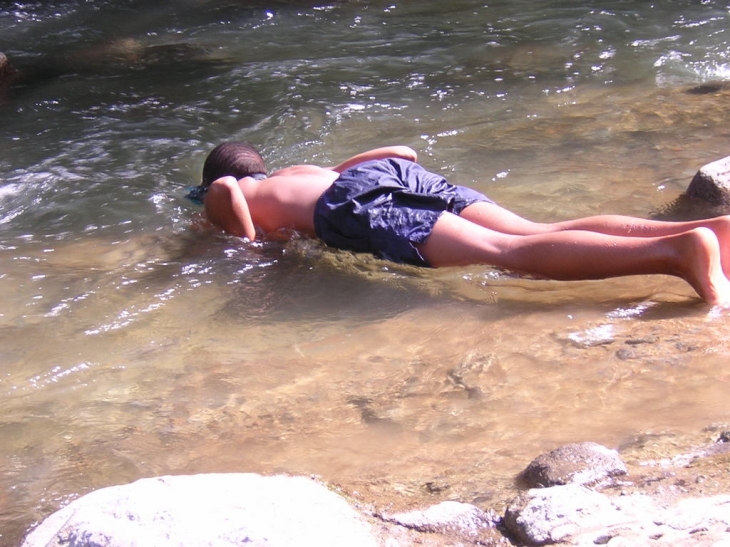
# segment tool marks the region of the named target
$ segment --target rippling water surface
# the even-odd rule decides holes
[[[481,268],[426,271],[331,251],[300,237],[249,244],[213,232],[184,198],[185,188],[196,184],[205,154],[220,140],[243,137],[259,146],[272,168],[303,162],[332,164],[367,148],[402,142],[418,150],[423,164],[533,219],[548,220],[607,211],[645,216],[666,210],[701,165],[730,154],[728,89],[713,84],[730,81],[730,8],[726,2],[533,1],[363,2],[284,2],[252,3],[188,0],[149,2],[0,2],[0,47],[20,73],[0,94],[0,544],[16,545],[27,530],[65,502],[93,489],[152,475],[220,471],[318,474],[370,500],[409,506],[450,498],[489,506],[512,489],[512,478],[535,454],[569,441],[593,440],[621,448],[639,434],[693,430],[729,420],[726,408],[729,319],[706,309],[678,279],[655,277],[579,283],[535,282]],[[707,83],[711,93],[687,93]]]

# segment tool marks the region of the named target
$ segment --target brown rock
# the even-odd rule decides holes
[[[518,481],[530,488],[535,488],[571,484],[585,485],[594,483],[607,478],[627,474],[627,469],[624,463],[619,457],[617,452],[593,442],[583,442],[585,443],[569,444],[537,457],[528,466],[518,477]]]

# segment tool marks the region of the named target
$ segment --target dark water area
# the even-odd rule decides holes
[[[249,244],[214,232],[184,195],[198,180],[207,151],[224,139],[246,139],[258,146],[272,169],[296,163],[334,164],[358,152],[387,144],[406,144],[418,150],[421,163],[537,221],[608,212],[646,216],[668,209],[700,166],[729,154],[730,3],[710,1],[551,1],[229,2],[198,0],[91,2],[0,2],[0,49],[19,72],[0,88],[0,543],[12,547],[52,510],[93,489],[155,475],[222,471],[317,474],[370,501],[410,507],[442,498],[488,505],[515,489],[511,479],[534,455],[566,442],[592,440],[620,448],[642,434],[687,432],[726,421],[728,318],[705,308],[679,280],[657,276],[575,284],[529,280],[484,268],[422,270],[331,250],[296,235]]]

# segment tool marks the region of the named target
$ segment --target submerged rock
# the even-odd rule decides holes
[[[592,484],[608,478],[627,474],[627,467],[615,451],[593,442],[583,443],[569,444],[537,457],[518,475],[518,481],[530,488],[545,487],[570,484]]]
[[[127,75],[142,70],[149,70],[151,74],[164,78],[164,74],[189,74],[191,70],[215,70],[218,66],[235,62],[221,54],[220,50],[191,43],[173,43],[149,44],[135,38],[121,38],[103,42],[75,50],[64,50],[55,55],[43,56],[35,58],[16,59],[14,66],[9,63],[5,55],[0,52],[0,102],[4,91],[11,87],[16,88],[16,94],[28,89],[41,87],[61,77],[75,77],[81,75]]]
[[[145,479],[126,485],[103,488],[79,498],[49,517],[27,537],[22,547],[49,547],[67,545],[78,547],[120,547],[146,545],[158,547],[241,546],[293,547],[306,545],[374,547],[377,543],[370,524],[341,497],[316,481],[301,477],[274,476],[268,477],[252,474],[206,474],[190,476],[173,476]]]
[[[170,64],[178,64],[183,65],[191,63],[221,60],[214,50],[195,44],[185,43],[148,44],[133,38],[116,39],[87,48],[75,52],[67,58],[67,63],[75,69],[97,70],[101,68],[118,66],[122,67],[139,68],[151,66],[163,67]]]
[[[704,95],[717,93],[723,91],[730,90],[730,82],[715,81],[717,82],[709,82],[695,86],[690,88],[685,91],[687,94],[694,95]]]

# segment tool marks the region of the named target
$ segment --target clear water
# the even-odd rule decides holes
[[[205,154],[220,140],[242,137],[258,145],[272,168],[303,162],[332,164],[367,148],[400,142],[418,149],[423,164],[533,219],[550,220],[606,211],[649,217],[677,198],[699,166],[729,154],[727,93],[687,94],[694,85],[730,80],[729,5],[711,1],[572,1],[310,2],[247,3],[193,0],[146,2],[77,1],[0,4],[0,46],[23,76],[0,99],[0,542],[16,546],[27,530],[65,502],[93,489],[153,475],[221,471],[317,474],[368,500],[406,507],[449,498],[490,506],[513,489],[512,478],[535,454],[569,441],[593,440],[619,448],[641,433],[690,431],[727,420],[729,319],[709,312],[681,281],[658,276],[585,283],[530,281],[480,268],[425,271],[330,251],[305,238],[249,245],[211,231],[182,195],[197,182]]]

